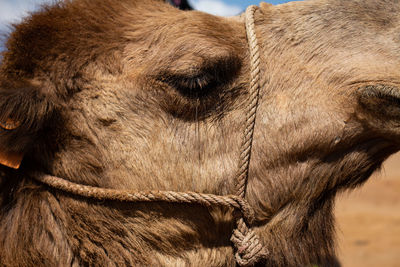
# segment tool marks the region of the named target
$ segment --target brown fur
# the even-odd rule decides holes
[[[234,192],[233,182],[238,162],[249,78],[249,57],[243,18],[221,18],[198,12],[184,12],[154,0],[74,0],[44,8],[18,25],[9,37],[0,70],[0,121],[11,119],[22,124],[15,130],[0,129],[0,149],[5,152],[24,153],[25,157],[19,170],[0,167],[0,266],[234,266],[233,253],[229,239],[233,226],[230,210],[208,209],[195,205],[106,203],[89,200],[59,192],[35,182],[31,177],[37,170],[79,183],[115,189],[194,191],[224,195]],[[262,51],[262,96],[257,120],[247,197],[257,214],[257,229],[270,253],[266,266],[335,266],[333,205],[336,193],[359,186],[393,153],[399,150],[400,44],[400,5],[394,0],[322,0],[291,3],[274,7],[265,5],[256,13],[256,28]]]

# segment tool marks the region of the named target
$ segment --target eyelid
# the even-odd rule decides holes
[[[173,83],[178,83],[182,86],[193,89],[198,88],[200,89],[205,87],[215,79],[211,75],[207,73],[203,73],[193,76],[173,75],[168,78],[170,79],[166,79]]]
[[[214,93],[215,91],[218,95],[218,90],[222,85],[230,82],[237,74],[240,68],[240,63],[234,58],[231,57],[227,58],[215,58],[210,61],[196,61],[195,63],[192,61],[178,61],[184,64],[175,64],[175,66],[165,69],[156,75],[155,79],[173,88],[181,95],[189,98],[196,99],[204,97]]]
[[[216,82],[211,75],[207,74],[202,74],[204,75],[192,77],[172,75],[173,76],[165,76],[160,80],[172,87],[185,97],[195,99],[203,97],[211,93],[216,86]]]

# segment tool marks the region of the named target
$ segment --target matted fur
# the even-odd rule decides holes
[[[0,129],[0,149],[5,152],[24,153],[25,157],[19,170],[0,167],[0,266],[235,266],[230,240],[233,224],[232,211],[206,208],[194,205],[97,202],[56,191],[32,180],[31,175],[37,170],[79,183],[115,189],[192,191],[224,195],[234,192],[234,180],[245,116],[249,74],[248,46],[242,17],[222,18],[194,11],[184,12],[156,0],[71,0],[43,8],[20,23],[9,37],[0,68],[0,121],[11,119],[22,124],[15,130]],[[275,266],[335,266],[333,205],[336,193],[359,186],[393,153],[400,149],[400,88],[400,4],[393,0],[322,0],[297,2],[277,6],[262,5],[256,13],[256,29],[262,51],[262,92],[254,139],[247,198],[256,211],[256,228],[270,253],[268,260],[260,265]]]

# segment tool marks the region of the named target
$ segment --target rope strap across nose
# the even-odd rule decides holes
[[[219,206],[230,207],[240,212],[240,216],[236,222],[236,229],[234,229],[231,240],[235,248],[235,259],[240,266],[252,266],[261,260],[266,258],[268,254],[256,232],[248,226],[254,222],[254,212],[252,208],[245,199],[246,188],[247,184],[256,116],[259,99],[260,82],[260,54],[255,31],[254,14],[257,9],[257,6],[250,6],[246,11],[246,28],[250,49],[251,71],[251,77],[249,93],[249,100],[246,121],[246,128],[243,136],[238,173],[236,179],[236,185],[237,195],[222,196],[210,194],[204,194],[193,192],[156,191],[140,192],[136,192],[125,190],[118,190],[94,187],[74,183],[61,178],[49,175],[37,173],[33,175],[34,179],[51,187],[74,195],[92,199],[131,202],[163,202],[176,203],[199,204],[209,207]]]

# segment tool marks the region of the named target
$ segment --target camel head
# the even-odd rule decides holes
[[[77,183],[115,189],[191,191],[221,195],[234,193],[234,185],[246,115],[250,73],[249,51],[243,17],[222,18],[195,11],[182,11],[158,1],[122,0],[75,0],[46,7],[26,19],[10,34],[0,67],[0,147],[3,172],[0,205],[12,205],[19,186],[33,183],[29,177],[37,172],[48,173]],[[277,6],[262,4],[255,15],[257,37],[261,51],[261,92],[256,123],[247,191],[247,199],[256,212],[256,227],[270,253],[268,265],[273,266],[304,266],[310,264],[335,265],[332,209],[336,192],[356,187],[366,181],[385,159],[400,149],[400,5],[394,0],[319,0],[289,3]],[[212,211],[196,206],[177,211],[171,206],[139,206],[140,214],[121,211],[131,231],[141,228],[140,235],[131,237],[148,249],[133,255],[145,262],[165,264],[184,259],[206,267],[233,263],[228,239],[232,226],[230,213],[223,210]],[[82,212],[81,200],[60,194],[60,203],[74,212]],[[175,234],[154,232],[162,223],[176,230]],[[158,214],[159,221],[149,220],[146,209]],[[103,247],[112,259],[112,248]],[[86,227],[82,224],[73,229],[79,232]],[[93,202],[84,205],[92,209]]]

